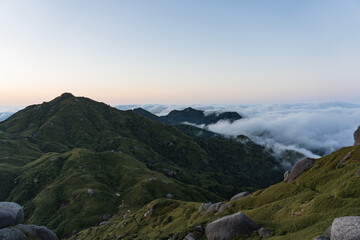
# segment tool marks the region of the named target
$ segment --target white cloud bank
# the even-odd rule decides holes
[[[209,112],[220,111],[235,111],[245,117],[232,123],[226,122],[218,122],[217,124],[209,125],[208,129],[215,132],[232,136],[236,136],[240,134],[246,135],[259,144],[265,145],[279,151],[286,149],[296,150],[310,157],[317,157],[321,155],[327,154],[342,147],[353,145],[353,133],[360,124],[360,105],[356,104],[337,102],[327,102],[323,103],[307,103],[285,104],[234,105],[216,105],[212,106],[202,105],[192,105],[191,107]],[[164,105],[142,105],[142,107],[158,115],[165,115],[173,109],[182,109],[189,106],[177,105],[168,106]],[[132,108],[140,106],[132,106]]]
[[[124,110],[140,107],[160,116],[168,114],[171,110],[178,109],[180,110],[190,106],[196,109],[203,110],[207,113],[211,112],[236,111],[245,118],[232,123],[226,122],[218,122],[217,124],[209,125],[208,129],[215,132],[232,136],[236,136],[240,134],[246,135],[259,144],[265,145],[277,151],[288,149],[296,150],[310,157],[327,154],[342,147],[353,145],[353,133],[360,124],[360,105],[356,104],[337,102],[327,102],[323,103],[307,103],[285,104],[232,105],[160,105],[156,104],[142,105],[127,105],[117,106],[117,108]],[[0,107],[0,121],[4,120],[15,112],[21,109],[21,107]]]

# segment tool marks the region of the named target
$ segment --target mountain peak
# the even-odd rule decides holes
[[[62,94],[61,94],[60,98],[64,98],[62,99],[74,97],[74,95],[72,93],[66,92]]]

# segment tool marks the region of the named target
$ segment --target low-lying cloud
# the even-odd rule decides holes
[[[247,136],[257,143],[268,146],[276,151],[280,151],[288,149],[298,151],[309,157],[318,157],[331,152],[345,146],[349,146],[353,144],[353,133],[360,124],[360,105],[356,104],[337,102],[327,102],[323,103],[307,103],[285,104],[234,105],[216,105],[212,106],[202,105],[191,105],[191,107],[209,112],[226,111],[236,111],[245,118],[232,123],[224,121],[206,127],[210,130],[224,135],[236,136],[241,134]],[[183,109],[190,105],[175,105],[170,106],[164,105],[143,105],[142,107],[155,114],[160,115],[165,115],[173,109]]]
[[[360,105],[340,102],[327,102],[323,103],[271,104],[245,105],[160,105],[156,104],[142,105],[125,105],[117,106],[117,108],[124,110],[141,107],[159,116],[165,115],[175,109],[180,110],[190,106],[196,109],[203,110],[207,113],[213,112],[236,111],[245,118],[242,119],[232,123],[223,121],[210,125],[206,126],[209,130],[230,136],[245,135],[259,144],[261,144],[280,152],[284,150],[295,150],[300,152],[309,157],[316,157],[330,153],[345,146],[353,145],[353,133],[360,124]],[[0,107],[0,121],[4,120],[22,107]]]

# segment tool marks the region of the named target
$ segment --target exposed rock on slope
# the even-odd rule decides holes
[[[292,182],[293,181],[298,177],[304,172],[310,168],[314,162],[312,159],[308,158],[304,158],[304,159],[299,160],[293,167],[289,176],[288,182]]]
[[[234,201],[241,198],[245,197],[249,195],[249,192],[243,192],[239,193],[233,196],[230,200],[230,201]]]
[[[342,217],[334,219],[331,229],[331,239],[334,240],[359,240],[360,238],[360,216],[345,216],[347,217]]]
[[[208,224],[206,228],[206,235],[209,240],[229,240],[234,237],[242,235],[250,235],[254,231],[258,230],[259,228],[256,223],[255,223],[247,216],[244,213],[240,212],[235,214],[226,216]]]
[[[360,125],[358,128],[354,133],[354,144],[355,146],[360,145]]]

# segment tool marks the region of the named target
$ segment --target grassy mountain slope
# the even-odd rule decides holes
[[[76,97],[67,93],[49,102],[28,107],[18,112],[0,124],[0,185],[1,189],[0,200],[14,201],[24,205],[28,223],[47,226],[62,237],[67,236],[75,229],[79,230],[95,225],[113,215],[121,216],[129,211],[134,212],[154,199],[163,198],[169,193],[173,195],[175,199],[185,201],[218,201],[229,197],[242,190],[253,190],[267,186],[281,179],[282,171],[275,160],[264,148],[249,141],[229,140],[211,136],[201,137],[181,131],[179,127],[166,125],[140,116],[130,111],[122,111],[84,97]],[[91,197],[87,190],[91,188],[94,193]]]
[[[20,174],[16,179],[16,184],[8,199],[24,205],[25,215],[29,217],[28,222],[40,225],[45,225],[56,232],[60,236],[67,235],[75,229],[80,229],[91,226],[107,219],[106,215],[111,216],[115,214],[125,214],[128,210],[135,211],[145,204],[157,198],[164,198],[168,193],[173,194],[174,198],[189,201],[220,200],[218,196],[198,187],[187,185],[150,170],[141,162],[126,154],[110,152],[97,153],[89,150],[75,149],[69,152],[61,154],[49,153],[19,169]],[[94,194],[88,194],[89,188]]]
[[[312,168],[304,173],[292,183],[282,182],[265,189],[257,191],[246,197],[227,204],[229,208],[224,213],[213,215],[200,215],[198,211],[199,203],[195,203],[169,200],[156,200],[137,212],[132,217],[125,219],[114,217],[108,225],[90,228],[79,233],[75,238],[88,239],[115,239],[119,236],[124,239],[166,239],[177,234],[179,240],[183,238],[194,226],[199,225],[205,227],[207,223],[226,215],[240,211],[244,212],[259,225],[268,228],[272,233],[271,240],[311,240],[315,237],[322,234],[331,224],[334,218],[349,215],[360,215],[360,175],[355,174],[360,168],[360,146],[344,148],[322,158],[316,160]],[[255,233],[251,236],[237,239],[262,239]],[[349,152],[352,152],[352,157],[341,162]],[[145,218],[144,213],[152,208],[153,212]]]
[[[100,152],[105,151],[120,151],[130,155],[146,164],[148,168],[161,172],[170,171],[177,172],[172,177],[183,182],[200,186],[226,198],[230,196],[241,189],[252,189],[267,186],[280,180],[283,171],[268,167],[277,164],[276,160],[260,146],[254,144],[242,143],[234,141],[205,139],[197,138],[184,133],[177,128],[144,118],[130,111],[121,111],[104,104],[82,97],[75,97],[70,94],[66,93],[51,101],[38,105],[30,106],[18,112],[0,124],[0,150],[0,163],[7,163],[18,166],[28,163],[38,158],[43,154],[51,152],[66,152],[76,148],[85,148]],[[227,154],[212,154],[222,149],[224,145],[229,145]],[[236,173],[238,178],[228,179],[225,175],[230,171]],[[249,169],[266,169],[267,174],[259,174]],[[206,141],[212,146],[206,146]],[[237,149],[234,153],[231,149]],[[252,172],[250,177],[248,172]]]

